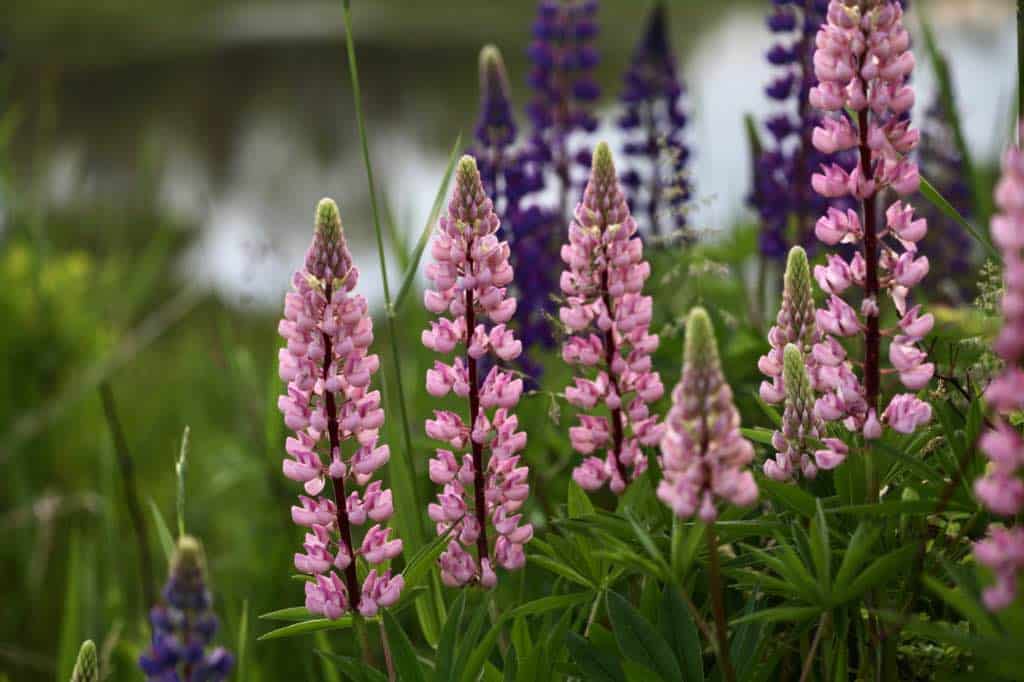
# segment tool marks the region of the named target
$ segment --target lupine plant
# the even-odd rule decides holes
[[[641,292],[651,268],[643,258],[643,245],[637,234],[637,227],[619,184],[609,146],[603,142],[595,149],[589,182],[568,231],[568,243],[562,247],[562,259],[568,267],[562,274],[561,287],[566,300],[558,315],[570,334],[561,351],[564,360],[586,372],[564,391],[567,401],[582,410],[578,425],[568,431],[574,450],[588,457],[573,471],[573,478],[584,490],[595,491],[607,484],[614,493],[621,494],[629,482],[643,473],[648,465],[641,446],[652,446],[660,440],[661,428],[658,415],[652,413],[649,405],[662,397],[664,390],[658,373],[652,370],[651,353],[658,348],[659,337],[649,331],[653,301]],[[592,413],[596,408],[607,411],[608,416]],[[591,455],[604,450],[604,457]]]
[[[218,627],[218,620],[212,609],[212,593],[207,584],[205,561],[201,545],[192,536],[182,536],[177,542],[171,562],[167,582],[162,591],[161,603],[153,607],[150,613],[152,640],[150,647],[140,656],[139,665],[150,682],[219,682],[226,679],[232,668],[234,657],[223,647],[209,648]]]
[[[440,535],[452,537],[440,559],[442,581],[449,587],[477,583],[489,588],[497,583],[496,565],[512,571],[524,567],[524,547],[534,532],[518,512],[529,492],[528,468],[521,465],[519,453],[526,447],[527,437],[519,428],[514,409],[523,391],[523,381],[512,372],[493,363],[485,377],[480,377],[483,358],[510,363],[520,355],[523,347],[507,324],[516,310],[516,299],[509,296],[507,288],[513,279],[508,243],[499,241],[496,235],[500,222],[484,189],[475,160],[467,155],[458,162],[452,198],[431,247],[433,261],[426,272],[433,286],[423,296],[427,310],[439,316],[421,336],[424,347],[444,356],[453,352],[457,346],[465,353],[450,365],[438,360],[426,375],[427,392],[440,399],[451,393],[467,402],[466,419],[454,411],[438,410],[426,422],[426,435],[453,449],[439,448],[429,465],[430,479],[444,488],[427,510]],[[475,549],[475,559],[466,548]]]
[[[657,2],[651,10],[644,33],[634,49],[620,97],[624,111],[617,124],[630,137],[622,151],[633,163],[621,177],[635,216],[642,216],[650,235],[660,237],[666,232],[662,225],[671,225],[676,232],[686,227],[685,203],[691,198],[691,189],[686,167],[690,152],[684,138],[687,116],[683,108],[684,88],[679,75],[676,59],[670,44],[667,8],[665,2]]]
[[[302,268],[294,273],[278,331],[287,343],[279,354],[279,374],[288,387],[277,403],[287,426],[295,434],[287,440],[283,471],[289,479],[303,484],[305,493],[291,511],[293,523],[307,530],[302,553],[294,554],[295,569],[316,579],[305,583],[306,609],[334,620],[353,610],[367,617],[398,601],[404,578],[383,567],[402,552],[402,540],[390,538],[391,529],[383,525],[394,513],[392,494],[377,481],[370,482],[374,473],[389,460],[389,447],[377,441],[384,418],[380,393],[371,389],[371,379],[379,366],[379,357],[368,352],[374,334],[365,298],[354,293],[359,273],[348,250],[337,206],[328,198],[317,205],[314,234]],[[361,583],[356,569],[359,558],[372,566]],[[358,543],[353,531],[367,523],[373,523]]]
[[[986,401],[997,414],[995,424],[982,435],[979,447],[989,459],[988,470],[973,486],[978,499],[993,513],[1003,517],[1018,517],[1024,508],[1024,481],[1020,478],[1024,467],[1024,441],[1019,432],[1008,420],[1008,415],[1024,410],[1024,371],[1020,368],[1024,355],[1024,222],[1024,154],[1018,146],[1005,152],[1002,164],[1003,175],[996,189],[996,203],[1001,212],[993,217],[991,233],[1002,254],[1005,286],[1002,298],[1003,326],[995,343],[995,350],[1006,366],[1001,375],[991,383],[985,394]],[[1004,609],[1016,599],[1018,576],[1024,568],[1024,526],[1016,525],[1009,527],[992,523],[985,539],[974,545],[974,554],[977,560],[992,570],[996,583],[984,590],[984,602],[991,610]]]
[[[827,198],[853,197],[861,203],[861,212],[831,208],[816,224],[815,233],[825,245],[852,244],[860,249],[850,260],[830,253],[827,265],[815,267],[815,279],[828,297],[827,307],[817,312],[817,323],[825,338],[814,349],[824,390],[815,410],[824,421],[841,421],[850,431],[860,431],[867,440],[880,438],[884,423],[906,435],[931,419],[931,406],[911,393],[899,393],[881,408],[882,293],[888,294],[900,319],[889,347],[890,362],[904,387],[916,391],[927,385],[935,370],[918,344],[934,324],[931,316],[920,314],[920,305],[908,307],[909,291],[928,274],[928,258],[917,254],[917,244],[928,231],[925,219],[915,218],[912,207],[898,200],[885,209],[885,226],[878,226],[879,204],[887,188],[904,197],[917,191],[920,181],[917,165],[908,155],[917,146],[919,134],[903,116],[914,103],[914,92],[906,82],[915,65],[900,3],[831,0],[826,22],[817,34],[814,64],[819,84],[810,91],[809,101],[828,115],[813,132],[813,145],[824,154],[856,150],[858,162],[849,172],[837,163],[824,164],[811,180],[816,192]],[[838,338],[863,338],[862,377],[858,377]],[[859,312],[841,296],[860,290]]]

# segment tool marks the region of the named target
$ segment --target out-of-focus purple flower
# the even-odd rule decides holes
[[[295,569],[316,579],[305,583],[307,610],[334,620],[355,609],[367,617],[396,602],[404,580],[379,567],[361,588],[358,582],[356,560],[362,558],[370,567],[385,563],[402,552],[402,540],[390,538],[390,529],[381,526],[393,515],[392,493],[371,481],[373,474],[389,460],[389,447],[378,443],[378,432],[384,420],[380,392],[371,390],[371,378],[379,367],[379,357],[368,352],[374,336],[366,299],[354,292],[359,274],[348,250],[337,207],[331,199],[323,199],[317,206],[314,236],[303,267],[292,276],[292,291],[285,296],[284,314],[278,329],[287,344],[279,353],[279,375],[288,388],[277,404],[294,436],[287,439],[283,472],[287,478],[304,484],[305,495],[299,495],[300,505],[291,507],[292,520],[307,529],[302,553],[294,554]],[[352,531],[369,520],[375,523],[357,543]],[[350,457],[343,458],[342,441],[354,441]]]
[[[813,131],[821,121],[821,115],[808,103],[809,92],[819,83],[813,68],[814,39],[825,18],[829,0],[772,0],[772,9],[767,20],[768,29],[781,38],[766,54],[766,59],[777,71],[777,75],[765,88],[766,96],[779,104],[779,110],[766,118],[765,127],[769,134],[764,141],[761,154],[755,161],[754,188],[750,199],[761,220],[760,249],[765,257],[781,261],[792,245],[814,246],[813,226],[816,218],[831,206],[844,209],[853,205],[848,199],[823,197],[811,190],[810,177],[821,164],[836,162],[849,169],[856,162],[849,153],[822,152],[812,144]]]
[[[420,336],[425,347],[445,356],[461,346],[465,353],[450,364],[438,360],[426,374],[426,390],[437,399],[452,393],[468,402],[468,422],[454,412],[439,410],[424,424],[428,437],[445,443],[428,465],[431,480],[444,488],[427,510],[440,535],[452,533],[447,549],[439,558],[442,582],[451,587],[476,583],[491,589],[497,583],[496,566],[515,571],[525,564],[524,545],[532,538],[533,528],[518,513],[529,493],[528,468],[521,465],[519,452],[526,446],[526,432],[519,431],[514,409],[523,391],[523,381],[498,363],[515,361],[522,352],[522,344],[506,325],[516,311],[517,300],[507,295],[513,278],[508,244],[497,239],[499,220],[485,191],[474,158],[465,155],[457,166],[454,192],[431,247],[433,261],[426,270],[433,287],[424,293],[425,308],[439,317]],[[492,366],[484,377],[479,369],[485,357]],[[466,549],[476,548],[476,558]]]
[[[657,489],[657,497],[682,519],[695,515],[708,524],[718,517],[718,506],[723,502],[745,507],[755,503],[759,493],[754,477],[747,468],[754,456],[753,446],[741,434],[739,413],[735,407],[731,390],[723,375],[713,328],[705,309],[697,307],[692,310],[687,321],[682,375],[672,394],[673,405],[666,418],[660,460],[664,476]]]
[[[178,541],[172,558],[168,580],[162,592],[162,602],[151,609],[152,640],[149,648],[140,656],[139,664],[148,681],[157,682],[219,682],[226,679],[233,665],[233,657],[225,648],[218,647],[208,650],[218,627],[218,620],[212,609],[212,595],[206,584],[204,558],[199,542],[190,536],[182,536]]]
[[[573,448],[585,456],[604,449],[605,457],[589,456],[574,470],[573,478],[583,489],[594,491],[607,483],[614,494],[621,494],[629,482],[643,473],[648,462],[640,447],[658,443],[662,429],[657,415],[651,415],[648,405],[662,397],[664,391],[658,373],[651,368],[651,354],[659,344],[658,335],[649,333],[653,299],[641,293],[651,267],[643,258],[643,246],[619,183],[608,144],[601,142],[595,150],[590,179],[568,231],[568,243],[562,246],[562,259],[568,267],[561,275],[561,289],[566,298],[558,313],[569,334],[563,348],[563,359],[568,363],[595,370],[574,379],[574,385],[564,390],[567,401],[581,409],[580,424],[569,431]],[[585,413],[600,405],[610,411],[610,419]]]
[[[935,281],[938,293],[953,302],[972,301],[976,294],[976,274],[973,262],[974,241],[960,224],[929,204],[924,210],[932,237],[921,245],[921,252],[929,258],[930,274]],[[918,159],[923,173],[944,198],[948,200],[961,215],[970,218],[972,211],[971,193],[965,175],[966,168],[955,141],[951,124],[951,113],[946,111],[941,97],[937,97],[928,111],[923,125]]]
[[[683,137],[688,118],[683,108],[684,87],[678,74],[676,60],[669,43],[667,10],[665,2],[658,2],[651,11],[644,34],[634,50],[630,64],[624,76],[624,86],[620,98],[625,111],[617,123],[627,136],[623,152],[633,162],[621,178],[634,213],[644,228],[656,237],[663,235],[663,224],[671,224],[675,230],[682,230],[686,224],[685,203],[691,198],[691,186],[686,167],[690,152]]]

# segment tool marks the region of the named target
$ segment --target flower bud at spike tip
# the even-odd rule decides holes
[[[71,678],[71,682],[99,682],[99,667],[96,647],[92,640],[85,640],[81,646],[73,671]]]
[[[758,497],[758,488],[751,472],[746,468],[753,458],[753,446],[741,435],[739,414],[735,407],[731,390],[722,373],[713,327],[705,310],[699,307],[692,310],[687,320],[682,375],[672,394],[673,405],[666,419],[660,459],[663,477],[657,488],[657,497],[682,519],[696,515],[707,524],[718,517],[718,505],[723,502],[743,506],[753,505]]]

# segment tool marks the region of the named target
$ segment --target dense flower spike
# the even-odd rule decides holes
[[[656,236],[662,235],[664,221],[672,224],[676,230],[682,230],[686,224],[685,203],[691,198],[691,187],[686,172],[689,150],[683,138],[687,117],[683,109],[684,89],[678,74],[676,60],[669,43],[667,10],[665,2],[659,2],[652,8],[645,32],[634,50],[632,59],[624,77],[624,87],[621,98],[625,110],[618,124],[630,140],[624,145],[624,154],[637,161],[622,177],[635,216],[642,216],[650,233]]]
[[[468,401],[468,422],[454,412],[438,409],[426,424],[427,435],[446,444],[429,463],[430,480],[444,488],[427,510],[440,536],[451,532],[451,540],[439,561],[444,584],[457,587],[476,582],[489,589],[497,583],[496,565],[514,571],[525,564],[524,544],[532,538],[532,525],[523,523],[519,512],[529,492],[528,470],[519,460],[527,439],[513,411],[523,391],[523,381],[499,365],[519,358],[523,347],[506,325],[516,310],[516,299],[507,296],[507,287],[513,280],[508,244],[495,237],[500,223],[485,192],[474,158],[465,155],[458,164],[453,195],[431,247],[433,261],[426,270],[433,287],[425,292],[425,307],[439,317],[421,334],[424,346],[445,356],[461,345],[465,354],[449,365],[437,360],[426,376],[427,391],[438,399],[451,393]],[[492,365],[485,378],[478,375],[484,358]],[[476,545],[476,557],[466,550]]]
[[[1004,291],[1001,305],[1005,323],[995,343],[995,351],[1007,365],[1003,373],[990,384],[985,394],[987,402],[996,413],[996,425],[982,435],[978,445],[990,460],[986,473],[974,483],[975,496],[992,512],[1005,517],[1018,516],[1024,509],[1024,440],[1017,429],[1009,423],[1007,415],[1024,409],[1024,370],[1021,366],[1024,359],[1024,152],[1017,146],[1008,149],[1002,160],[1002,177],[996,188],[995,198],[999,213],[992,218],[991,231],[996,246],[1000,249],[1004,264]],[[989,609],[1002,609],[1012,603],[1016,596],[1017,575],[1024,569],[1024,528],[1016,527],[1009,529],[993,526],[987,539],[975,544],[975,555],[979,562],[991,568],[996,575],[996,585],[985,589],[984,598]],[[1024,121],[1019,129],[1024,135]]]
[[[204,559],[201,547],[197,540],[189,536],[182,536],[178,541],[171,563],[169,577],[162,594],[162,603],[152,608],[150,618],[153,631],[151,646],[140,656],[139,664],[148,681],[157,682],[218,682],[226,679],[233,665],[233,657],[223,647],[217,647],[207,652],[218,626],[218,621],[212,610],[212,596],[206,584]]]
[[[402,541],[390,538],[390,530],[381,526],[393,515],[392,494],[370,478],[389,459],[389,447],[378,443],[378,433],[384,419],[380,393],[370,389],[372,375],[378,370],[379,358],[368,351],[374,335],[365,297],[353,293],[359,277],[346,243],[337,207],[331,199],[322,199],[317,208],[315,232],[302,269],[293,274],[292,291],[287,294],[279,332],[286,342],[279,355],[279,374],[288,387],[277,403],[294,435],[286,440],[285,477],[304,484],[305,493],[291,511],[293,522],[307,529],[302,553],[295,554],[295,568],[316,578],[305,584],[307,610],[334,619],[354,609],[369,617],[398,600],[404,578],[381,568],[372,570],[361,587],[358,581],[356,559],[360,556],[370,567],[386,562],[401,553]],[[353,529],[369,521],[374,523],[359,544],[353,536]],[[345,458],[343,442],[352,441],[352,452]]]
[[[752,474],[746,467],[753,459],[753,446],[741,435],[739,414],[734,405],[732,392],[722,373],[714,331],[706,311],[699,307],[692,310],[687,320],[682,375],[672,394],[673,405],[666,419],[660,461],[664,477],[657,489],[657,496],[680,518],[690,518],[696,513],[703,522],[713,522],[719,514],[718,507],[722,502],[743,506],[750,506],[758,499],[758,489]]]
[[[931,315],[920,316],[920,306],[908,308],[909,291],[929,272],[928,258],[918,254],[918,243],[928,230],[925,219],[915,218],[912,208],[898,200],[885,211],[886,225],[878,229],[877,201],[882,190],[890,189],[903,197],[918,191],[918,167],[909,156],[920,138],[905,115],[914,103],[914,92],[906,83],[914,66],[901,5],[893,0],[830,0],[826,24],[817,32],[814,68],[820,84],[810,91],[809,102],[828,113],[813,133],[813,144],[823,154],[857,149],[858,163],[850,172],[837,163],[825,164],[811,179],[815,190],[824,197],[835,198],[850,196],[863,203],[862,214],[830,208],[814,227],[817,237],[827,245],[854,244],[862,247],[849,261],[838,255],[829,256],[827,265],[815,267],[815,279],[829,297],[827,307],[817,312],[817,323],[825,338],[812,351],[819,364],[816,387],[825,393],[816,404],[816,414],[826,421],[841,420],[850,431],[861,431],[867,439],[880,438],[884,423],[901,433],[910,433],[931,418],[931,407],[908,392],[895,396],[884,410],[879,409],[881,337],[880,320],[883,290],[890,296],[900,319],[889,348],[889,361],[904,386],[914,392],[926,386],[935,370],[918,344],[934,323]],[[864,336],[863,384],[836,338]],[[863,289],[858,311],[841,297],[851,289]]]
[[[782,302],[775,324],[769,332],[768,339],[772,349],[759,359],[758,368],[769,378],[761,384],[759,392],[762,399],[771,404],[781,403],[785,396],[783,352],[787,344],[794,344],[807,360],[813,378],[816,374],[814,368],[817,364],[812,354],[813,347],[820,339],[815,318],[816,314],[811,281],[811,274],[806,252],[797,245],[790,250],[784,275]]]
[[[818,83],[813,64],[815,37],[825,18],[829,0],[772,0],[772,9],[767,19],[768,29],[781,38],[766,54],[766,59],[778,72],[765,90],[768,97],[779,103],[780,109],[768,117],[765,123],[768,134],[763,143],[763,148],[755,163],[755,185],[751,200],[761,219],[760,249],[767,258],[781,260],[790,246],[795,244],[812,245],[814,220],[830,206],[844,209],[853,204],[847,199],[830,199],[813,193],[810,184],[811,173],[823,163],[839,162],[846,168],[853,166],[850,152],[826,153],[818,150],[812,143],[813,130],[821,123],[821,116],[808,102],[809,93]]]
[[[579,425],[569,430],[573,448],[584,455],[603,450],[605,457],[590,456],[574,470],[573,479],[583,488],[593,492],[608,483],[613,493],[621,494],[630,480],[642,474],[648,464],[640,446],[658,444],[662,430],[658,417],[650,413],[649,404],[660,399],[664,391],[659,375],[651,367],[651,353],[658,347],[658,335],[649,333],[653,300],[641,293],[651,268],[643,258],[643,245],[619,184],[609,147],[603,142],[595,150],[590,178],[569,230],[569,242],[562,247],[562,259],[568,267],[561,275],[561,287],[566,299],[558,314],[570,335],[563,346],[563,359],[568,363],[594,369],[586,376],[578,376],[564,394],[568,402],[588,412],[600,404],[610,412],[609,417],[581,413]]]

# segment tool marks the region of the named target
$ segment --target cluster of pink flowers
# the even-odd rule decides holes
[[[991,232],[1003,258],[1005,288],[1001,302],[1004,325],[994,345],[996,352],[1007,364],[1002,374],[991,383],[985,393],[986,401],[997,412],[995,425],[981,436],[979,446],[989,459],[988,470],[974,484],[975,495],[993,513],[1010,518],[1024,512],[1024,442],[1018,430],[1009,424],[1005,415],[1024,409],[1024,370],[1020,367],[1024,354],[1024,152],[1018,147],[1012,147],[1005,153],[1002,165],[1003,175],[996,189],[996,204],[1001,212],[992,218]],[[1024,567],[1024,528],[991,527],[988,538],[975,544],[975,558],[995,572],[996,584],[984,591],[985,604],[992,610],[1001,609],[1011,604],[1016,596],[1017,575]]]
[[[360,587],[355,562],[359,556],[371,567],[382,564],[402,553],[402,540],[390,538],[390,529],[382,525],[393,515],[392,493],[370,478],[389,459],[389,447],[378,443],[378,432],[384,419],[379,392],[370,390],[370,382],[379,365],[378,357],[367,352],[374,336],[365,298],[353,292],[359,276],[348,251],[336,205],[326,198],[317,207],[315,233],[303,267],[292,276],[292,290],[286,296],[279,332],[286,342],[279,355],[279,374],[288,387],[277,403],[293,436],[287,439],[283,472],[290,479],[304,484],[305,493],[292,508],[292,521],[308,529],[302,552],[295,555],[296,569],[317,577],[306,584],[306,608],[334,620],[354,608],[367,617],[396,602],[403,587],[403,576],[373,567]],[[374,524],[364,534],[361,544],[353,543],[353,528],[369,522]],[[342,442],[352,439],[354,450],[347,458],[342,453]],[[347,494],[346,485],[357,488]]]
[[[746,467],[753,460],[753,445],[741,435],[739,414],[733,402],[732,392],[722,373],[714,332],[706,311],[699,307],[692,310],[687,321],[684,358],[681,379],[672,392],[673,405],[665,421],[660,461],[664,477],[657,489],[657,495],[678,517],[687,518],[697,514],[703,522],[713,522],[717,517],[719,499],[742,507],[751,505],[758,499],[758,489],[752,474]]]
[[[813,144],[825,154],[859,149],[859,163],[850,171],[833,163],[811,178],[816,192],[828,198],[851,196],[863,202],[863,221],[856,211],[831,208],[817,223],[815,233],[824,244],[859,244],[863,247],[849,262],[839,255],[829,255],[827,265],[815,267],[815,279],[828,296],[827,307],[817,312],[816,322],[824,338],[813,347],[817,389],[823,393],[814,410],[825,421],[841,420],[852,431],[861,431],[867,439],[879,438],[885,423],[900,433],[910,433],[931,418],[931,406],[911,393],[897,394],[879,415],[881,335],[892,335],[888,357],[902,384],[913,392],[926,386],[935,370],[918,344],[934,323],[931,315],[921,315],[919,306],[907,308],[908,291],[928,273],[928,258],[918,255],[917,244],[927,232],[926,220],[915,218],[911,208],[898,200],[885,211],[886,225],[878,229],[876,200],[883,189],[890,188],[900,195],[913,194],[919,187],[918,168],[908,155],[918,144],[919,132],[911,129],[905,114],[913,104],[914,94],[906,82],[915,65],[900,5],[893,0],[831,0],[826,21],[816,37],[815,71],[820,83],[809,95],[812,104],[828,113],[813,135]],[[863,382],[855,373],[838,338],[863,335],[865,342]],[[897,329],[887,333],[879,329],[881,291],[889,294],[900,318]],[[863,290],[858,311],[841,296],[852,287]],[[854,121],[845,110],[856,112]]]
[[[662,431],[658,416],[650,413],[649,404],[663,397],[664,389],[658,373],[652,370],[651,353],[658,347],[659,337],[649,332],[652,312],[652,298],[642,295],[643,286],[650,273],[650,266],[643,258],[642,243],[620,186],[608,144],[600,143],[594,152],[589,180],[569,230],[569,242],[562,247],[561,257],[568,267],[561,275],[560,285],[566,299],[558,314],[570,333],[561,353],[567,363],[594,369],[589,376],[578,376],[564,394],[568,402],[587,412],[601,405],[610,412],[610,417],[580,413],[579,424],[568,430],[573,448],[585,456],[605,448],[605,457],[589,456],[573,471],[573,478],[584,490],[595,491],[607,483],[614,493],[621,494],[628,482],[644,472],[648,462],[640,447],[658,444]]]
[[[452,448],[439,448],[429,464],[430,479],[444,488],[427,510],[439,534],[452,533],[452,539],[439,559],[443,583],[453,587],[476,582],[489,588],[496,584],[495,564],[514,571],[525,564],[524,544],[532,538],[533,528],[518,513],[529,493],[528,469],[520,463],[519,453],[526,446],[527,434],[518,430],[518,419],[512,411],[521,397],[524,382],[510,371],[501,368],[497,361],[512,362],[522,353],[522,345],[506,325],[516,311],[516,300],[506,294],[513,277],[507,242],[499,241],[496,235],[500,222],[485,191],[474,158],[465,155],[458,164],[454,192],[431,248],[434,261],[426,269],[434,288],[425,291],[425,307],[439,316],[422,335],[423,345],[439,354],[449,354],[461,343],[466,353],[449,365],[437,360],[426,376],[426,388],[437,399],[452,393],[469,401],[469,425],[454,411],[436,410],[434,418],[426,421],[426,434]],[[492,365],[482,381],[478,375],[483,360]],[[497,535],[492,547],[488,540],[488,524]],[[476,544],[476,559],[465,549]]]

